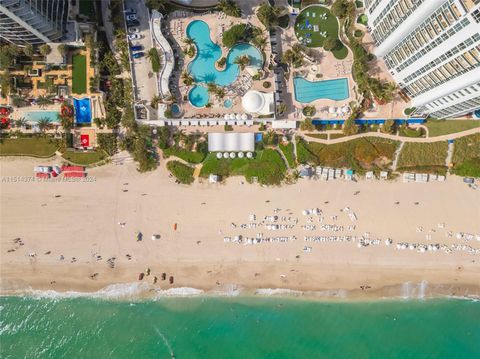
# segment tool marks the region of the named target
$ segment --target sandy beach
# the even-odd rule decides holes
[[[31,288],[45,290],[93,292],[112,284],[138,282],[139,273],[149,268],[152,273],[143,279],[149,289],[198,288],[207,291],[233,291],[237,289],[252,293],[259,288],[282,288],[334,297],[372,297],[445,294],[463,296],[479,296],[480,242],[475,236],[480,234],[480,192],[467,187],[460,178],[450,176],[445,183],[359,182],[301,180],[297,184],[269,188],[243,183],[243,178],[231,178],[224,184],[196,183],[189,187],[175,184],[163,166],[149,174],[138,174],[133,162],[90,169],[87,180],[75,183],[62,181],[36,182],[31,180],[33,165],[55,163],[29,158],[1,158],[0,162],[1,186],[1,288],[2,294],[15,293]],[[399,243],[436,246],[437,251],[397,250]],[[305,237],[350,237],[343,241],[304,241]],[[265,240],[257,244],[244,244],[261,233]],[[318,208],[322,214],[303,215],[302,210]],[[279,230],[266,229],[268,223],[279,224]],[[135,234],[140,231],[144,238],[138,242]],[[162,238],[152,241],[152,234],[159,234]],[[234,243],[236,236],[242,236],[242,243]],[[366,238],[370,245],[358,247]],[[354,213],[358,220],[352,220],[347,213]],[[392,245],[385,245],[386,239],[392,239]],[[166,281],[160,278],[166,272]],[[153,285],[155,275],[159,281]],[[168,282],[173,275],[173,285]]]

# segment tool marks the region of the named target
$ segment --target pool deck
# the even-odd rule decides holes
[[[247,70],[241,71],[236,81],[231,86],[226,97],[220,100],[215,97],[209,96],[212,103],[212,108],[196,108],[189,103],[187,94],[193,86],[186,86],[181,79],[181,75],[183,71],[187,70],[190,63],[196,57],[190,58],[182,54],[179,62],[180,66],[179,70],[175,72],[177,81],[177,95],[178,103],[181,107],[183,111],[182,118],[186,119],[190,118],[194,119],[206,115],[213,115],[220,117],[228,113],[243,113],[244,111],[241,105],[241,97],[246,92],[245,87],[249,90],[257,90],[263,92],[272,92],[274,87],[273,71],[269,71],[268,67],[271,57],[271,52],[270,43],[268,42],[264,49],[267,59],[263,69],[265,73],[261,80],[253,81]],[[222,50],[222,56],[226,56],[229,50],[222,45],[221,33],[234,25],[242,23],[250,23],[253,25],[265,29],[255,16],[249,15],[245,15],[241,18],[235,18],[226,16],[222,13],[200,14],[196,14],[181,12],[182,13],[175,12],[169,18],[167,22],[170,32],[173,36],[176,42],[176,47],[181,49],[185,47],[184,40],[186,37],[186,30],[190,22],[197,20],[201,20],[207,23],[210,28],[210,34],[212,41],[219,45]],[[223,103],[226,99],[230,99],[234,102],[232,108],[224,108]],[[271,82],[271,87],[266,89],[261,85],[265,81]],[[265,36],[269,35],[265,30]]]

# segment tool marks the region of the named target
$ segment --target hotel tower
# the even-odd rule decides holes
[[[383,58],[391,74],[402,89],[412,100],[412,107],[416,108],[415,115],[430,115],[437,118],[455,118],[480,108],[480,0],[364,0],[369,20],[369,26],[376,45],[375,55]]]
[[[0,0],[0,41],[22,45],[29,44],[36,45],[51,42],[60,41],[65,31],[68,12],[68,0]]]

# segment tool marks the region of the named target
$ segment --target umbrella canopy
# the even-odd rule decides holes
[[[247,120],[248,119],[248,115],[244,113],[244,114],[241,115],[241,119],[243,120]]]
[[[247,158],[252,158],[253,157],[253,153],[252,152],[248,152],[247,154]]]
[[[217,159],[221,159],[222,157],[222,153],[220,152],[219,151],[216,155]]]
[[[235,119],[237,120],[241,120],[241,114],[236,114]]]
[[[229,120],[229,116],[230,118],[229,114],[225,114],[224,117],[225,120]]]
[[[232,159],[236,157],[236,154],[233,152],[230,153],[230,158],[232,158]]]
[[[223,155],[224,158],[228,158],[229,157],[229,153],[228,152],[224,152]]]
[[[328,111],[330,112],[328,113],[336,113],[336,108],[332,106],[330,106]]]
[[[238,155],[239,158],[244,158],[244,153],[243,152],[239,152]]]
[[[235,115],[236,114],[232,113],[229,115],[229,119],[231,120],[235,120]]]

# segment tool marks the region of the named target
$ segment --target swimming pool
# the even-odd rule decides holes
[[[348,80],[347,78],[342,78],[330,80],[318,81],[312,82],[307,80],[302,77],[294,77],[294,89],[296,102],[305,103],[309,103],[318,99],[329,99],[338,101],[347,99],[349,97]]]
[[[74,107],[76,123],[81,124],[87,124],[91,123],[91,109],[90,98],[76,99],[75,97],[73,100]]]
[[[53,123],[59,123],[59,118],[58,120],[59,113],[60,112],[56,111],[38,110],[40,111],[32,111],[26,112],[24,116],[26,121],[32,124],[35,123],[40,122],[38,121],[44,118],[45,118],[49,120]]]
[[[209,100],[209,94],[207,89],[203,86],[199,85],[194,87],[189,91],[188,98],[190,103],[194,106],[198,108],[200,108],[206,106]]]
[[[171,106],[171,111],[173,116],[177,117],[179,114],[180,116],[181,110],[178,104],[177,103],[173,103]]]
[[[248,55],[250,59],[250,67],[261,68],[263,64],[263,57],[260,51],[255,47],[246,43],[240,43],[231,48],[226,57],[225,70],[219,71],[215,66],[216,61],[220,59],[222,55],[222,51],[220,46],[212,41],[210,37],[210,29],[207,23],[201,20],[194,20],[188,26],[186,30],[187,36],[193,40],[197,48],[196,56],[188,66],[189,71],[194,79],[196,83],[214,83],[219,86],[228,86],[236,80],[240,72],[238,64],[233,63],[238,56]]]

